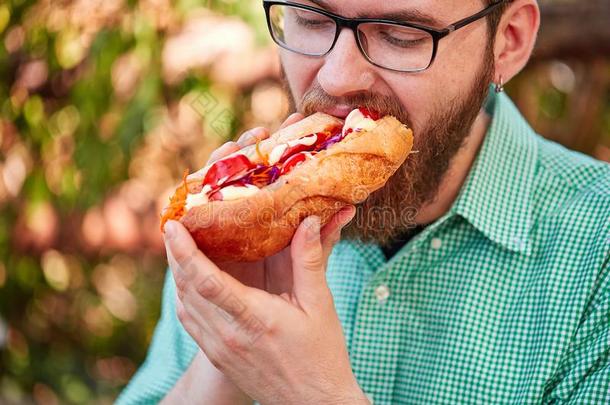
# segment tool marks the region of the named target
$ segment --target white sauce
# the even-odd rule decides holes
[[[317,135],[315,134],[311,134],[313,135],[306,136],[302,138],[288,142],[288,147],[293,147],[300,144],[302,145],[309,146],[313,145],[316,141],[317,139]]]
[[[270,165],[273,165],[278,162],[284,153],[288,146],[287,144],[279,144],[273,148],[270,154],[268,159]]]
[[[251,185],[246,185],[245,187],[241,186],[228,186],[223,188],[219,191],[222,195],[224,201],[229,201],[251,196],[258,192],[260,190],[257,186]]]
[[[208,198],[205,192],[201,192],[196,194],[189,194],[187,195],[185,208],[187,211],[195,207],[209,203],[208,202]]]
[[[349,128],[352,128],[354,132],[358,132],[360,130],[365,130],[369,131],[374,129],[377,125],[375,120],[364,116],[359,109],[355,109],[346,117],[345,122],[343,129],[343,134],[345,135]]]

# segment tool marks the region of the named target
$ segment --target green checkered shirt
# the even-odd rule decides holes
[[[364,392],[377,404],[446,403],[566,403],[573,404],[610,403],[610,166],[566,149],[535,134],[506,95],[491,95],[486,107],[494,119],[465,184],[449,212],[412,239],[388,262],[378,245],[342,241],[335,248],[329,262],[327,277],[344,330],[354,372]],[[155,403],[167,393],[189,365],[198,348],[176,319],[174,303],[175,286],[169,274],[164,291],[162,314],[147,359],[118,400],[118,404]]]

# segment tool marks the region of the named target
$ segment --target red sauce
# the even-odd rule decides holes
[[[364,117],[369,118],[375,120],[375,121],[380,119],[382,117],[381,116],[377,111],[369,109],[365,107],[359,107],[360,112],[362,113]]]

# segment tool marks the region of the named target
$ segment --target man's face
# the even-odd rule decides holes
[[[358,207],[356,218],[346,230],[347,236],[383,244],[412,225],[413,215],[408,215],[433,199],[451,160],[459,150],[482,106],[493,72],[491,45],[486,20],[480,20],[453,33],[439,42],[436,58],[430,69],[417,73],[400,73],[373,66],[361,53],[351,30],[342,30],[332,52],[323,57],[308,57],[281,49],[282,68],[296,109],[308,115],[320,110],[343,118],[358,105],[365,105],[384,113],[394,115],[413,129],[415,137],[414,152],[387,184]],[[437,28],[444,28],[452,23],[477,12],[486,7],[482,0],[399,0],[383,2],[378,0],[298,0],[299,3],[320,7],[346,17],[385,18],[390,15],[396,20],[396,15],[405,14],[402,19]],[[417,21],[418,16],[428,20]]]

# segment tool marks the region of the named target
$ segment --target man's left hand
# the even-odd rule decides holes
[[[285,404],[317,403],[346,404],[368,403],[352,372],[342,330],[326,280],[325,271],[330,250],[322,248],[319,217],[308,217],[299,226],[290,247],[292,265],[293,279],[292,292],[276,295],[244,285],[227,273],[222,271],[200,251],[186,229],[177,222],[171,236],[166,235],[166,247],[169,261],[177,286],[177,317],[215,367],[223,373],[252,398],[264,404],[278,403]]]

